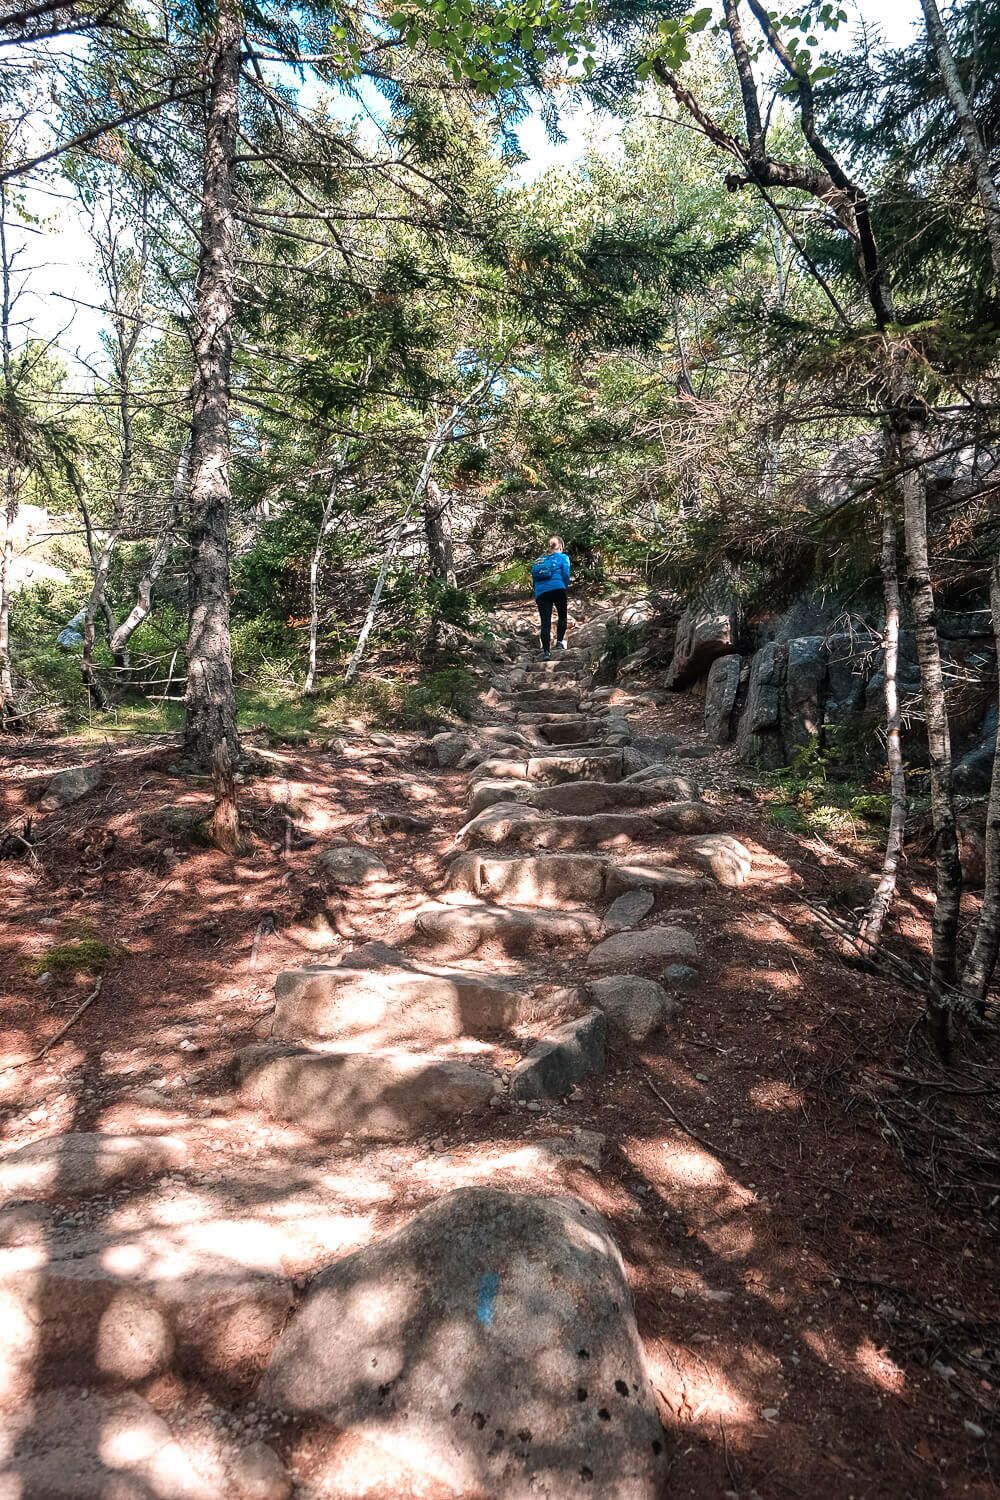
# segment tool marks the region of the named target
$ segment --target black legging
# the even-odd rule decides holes
[[[557,613],[557,642],[562,642],[565,635],[567,624],[567,609],[568,595],[565,587],[545,591],[535,599],[540,617],[540,635],[543,651],[548,652],[551,647],[551,621],[553,606]]]

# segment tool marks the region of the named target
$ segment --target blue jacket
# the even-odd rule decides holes
[[[559,589],[567,589],[570,579],[571,567],[569,557],[564,551],[543,555],[531,567],[534,595],[536,599],[544,593]],[[539,570],[545,562],[553,565],[551,576],[539,580]]]

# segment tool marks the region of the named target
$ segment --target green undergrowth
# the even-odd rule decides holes
[[[95,976],[103,974],[110,965],[128,950],[93,937],[82,937],[77,940],[60,943],[53,946],[33,961],[32,970],[36,976],[46,972],[67,977],[79,974]]]
[[[833,746],[823,747],[815,738],[792,754],[790,765],[765,774],[764,783],[770,790],[769,818],[773,825],[793,834],[819,836],[828,841],[874,842],[888,825],[892,805],[888,791],[878,789],[877,779],[863,782],[832,770],[839,751]]]
[[[449,664],[424,673],[415,680],[372,674],[346,686],[342,679],[320,680],[313,696],[304,699],[300,690],[281,684],[260,684],[237,690],[238,726],[245,733],[261,733],[275,743],[304,744],[336,733],[349,720],[360,720],[374,728],[423,729],[470,717],[480,686],[474,673],[466,666]],[[85,741],[179,733],[184,721],[183,704],[140,700],[121,704],[108,711],[90,711],[75,732]]]

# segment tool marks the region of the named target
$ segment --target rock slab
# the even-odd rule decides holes
[[[515,856],[493,856],[476,853],[460,854],[449,866],[448,885],[450,889],[463,891],[497,901],[532,906],[550,907],[598,900],[602,896],[606,863],[599,857],[577,854],[555,854]]]
[[[704,712],[704,722],[705,732],[713,743],[726,744],[731,740],[734,728],[734,719],[741,675],[742,659],[738,654],[730,653],[716,659],[710,668],[707,679]]]
[[[403,1230],[330,1266],[314,1280],[300,1310],[281,1339],[259,1394],[268,1407],[294,1417],[319,1419],[330,1424],[326,1461],[332,1472],[343,1439],[366,1447],[365,1484],[399,1494],[441,1493],[468,1500],[657,1500],[667,1483],[665,1442],[638,1334],[621,1256],[599,1215],[579,1200],[541,1197],[480,1187],[455,1190],[424,1210]],[[324,1475],[325,1488],[333,1493],[338,1476]],[[346,1498],[362,1490],[337,1488]]]
[[[377,853],[361,845],[345,845],[329,848],[319,855],[316,862],[317,869],[336,885],[347,887],[364,886],[371,882],[387,879],[389,872],[384,862]]]
[[[350,1039],[355,1045],[386,1046],[454,1040],[466,1035],[502,1030],[528,1018],[534,1011],[515,986],[458,970],[425,971],[403,967],[381,971],[345,961],[342,966],[314,965],[279,973],[275,982],[275,1012],[272,1034],[275,1039],[298,1040]]]
[[[186,1149],[180,1140],[167,1136],[140,1135],[124,1136],[91,1132],[71,1132],[34,1141],[4,1156],[0,1161],[0,1199],[59,1197],[83,1197],[110,1189],[124,1183],[162,1174],[179,1169],[186,1159]]]
[[[510,1097],[523,1100],[563,1098],[572,1087],[588,1075],[603,1070],[605,1056],[606,1020],[603,1010],[595,1008],[557,1028],[541,1039],[511,1072]]]
[[[316,1136],[352,1134],[360,1138],[380,1139],[406,1138],[467,1112],[486,1107],[495,1090],[495,1077],[464,1063],[417,1052],[347,1053],[305,1048],[291,1044],[263,1043],[244,1048],[235,1058],[236,1083],[240,1099],[274,1118],[298,1124]]]
[[[655,926],[632,932],[623,932],[607,938],[593,949],[586,960],[590,969],[614,969],[670,961],[698,961],[698,947],[696,939],[680,926]]]
[[[649,914],[655,902],[655,895],[647,889],[636,889],[624,893],[617,897],[605,914],[602,925],[605,932],[609,935],[633,929]]]
[[[415,932],[434,950],[443,956],[456,958],[470,955],[485,944],[495,944],[509,953],[521,953],[537,948],[558,948],[596,937],[600,930],[599,919],[591,913],[580,911],[523,910],[476,902],[465,905],[433,904],[420,908],[415,917]]]

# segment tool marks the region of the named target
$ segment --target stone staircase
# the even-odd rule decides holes
[[[547,1059],[566,1052],[580,1076],[603,1063],[603,1029],[587,991],[565,991],[554,1007],[540,996],[538,963],[579,952],[581,970],[607,972],[620,953],[622,964],[697,961],[697,944],[682,926],[667,923],[630,935],[619,916],[608,931],[595,907],[639,890],[649,894],[643,913],[673,895],[697,891],[704,878],[691,871],[615,861],[614,852],[638,842],[663,842],[664,834],[706,834],[715,821],[692,779],[630,763],[627,720],[592,698],[583,655],[567,650],[546,663],[523,649],[505,679],[494,686],[491,726],[483,726],[476,752],[466,752],[470,818],[458,831],[440,897],[416,910],[408,953],[383,954],[375,968],[317,965],[278,976],[272,1038],[244,1049],[235,1062],[236,1091],[243,1102],[321,1134],[379,1138],[417,1135],[449,1119],[523,1096],[524,1063],[505,1070],[498,1059],[497,1038],[552,1013],[561,1023],[536,1035]],[[469,959],[525,962],[521,972],[504,978],[445,966]],[[558,1077],[564,1093],[577,1079],[547,1062],[538,1075]],[[581,1049],[577,1032],[591,1040]]]

